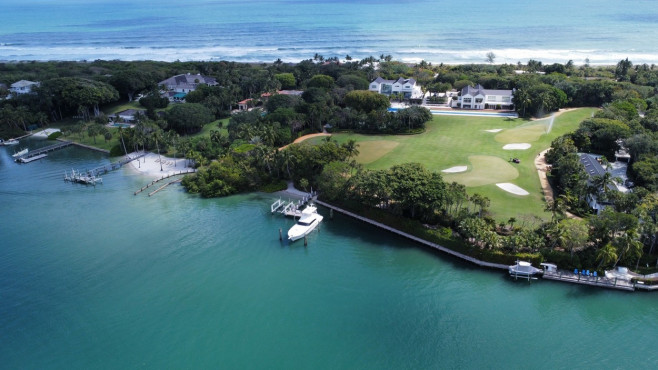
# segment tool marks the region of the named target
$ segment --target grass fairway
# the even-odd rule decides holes
[[[519,176],[518,170],[509,162],[498,157],[490,156],[475,155],[468,158],[470,162],[469,171],[461,173],[449,174],[443,174],[444,180],[448,182],[457,182],[465,185],[468,187],[474,187],[494,183],[509,182],[515,179]]]
[[[479,193],[491,199],[491,211],[497,220],[504,221],[514,216],[519,221],[536,217],[547,219],[550,215],[544,211],[544,201],[534,160],[538,153],[549,147],[552,140],[560,135],[575,130],[583,119],[590,117],[595,108],[582,108],[563,113],[555,118],[550,133],[546,133],[551,118],[533,121],[492,117],[436,116],[428,123],[426,133],[417,135],[377,136],[353,134],[336,134],[332,137],[340,143],[353,139],[359,144],[357,161],[370,169],[385,169],[395,165],[410,162],[420,162],[430,170],[437,172],[455,166],[468,166],[467,172],[443,175],[446,181],[456,181],[467,186],[469,193]],[[494,185],[500,182],[510,182],[528,191],[530,195],[522,196],[509,193]],[[502,150],[503,145],[508,143],[530,143],[532,148],[525,150]],[[522,162],[517,165],[508,161],[515,156]],[[313,144],[321,139],[315,138],[308,140]],[[494,129],[503,129],[499,132],[486,132]]]
[[[366,164],[371,163],[380,158],[384,156],[390,152],[400,144],[396,141],[388,140],[377,140],[375,141],[363,141],[359,143],[359,148],[360,154],[358,158],[359,163]]]
[[[531,143],[538,140],[542,135],[546,134],[547,128],[547,123],[542,120],[536,123],[526,124],[520,126],[512,129],[504,130],[495,136],[496,141],[504,144],[511,143]]]

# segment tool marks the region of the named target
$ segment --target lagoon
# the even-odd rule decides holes
[[[658,327],[655,294],[618,292],[542,281],[524,282],[510,280],[503,272],[479,269],[337,214],[331,220],[324,208],[325,221],[309,239],[309,244],[278,242],[278,229],[291,227],[293,221],[269,214],[269,204],[278,196],[256,192],[222,199],[202,199],[187,194],[178,186],[170,187],[152,197],[131,195],[149,180],[125,168],[106,175],[101,186],[89,187],[63,182],[64,170],[92,168],[108,162],[105,155],[71,146],[30,165],[13,164],[8,149],[0,148],[0,192],[3,241],[0,248],[0,358],[3,368],[359,368],[494,368],[528,366],[542,368],[587,366],[653,368],[658,364],[653,340]],[[27,140],[20,142],[31,149],[48,143]]]

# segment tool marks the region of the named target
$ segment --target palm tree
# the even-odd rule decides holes
[[[160,164],[161,169],[159,170],[163,171],[162,163],[161,158],[159,146],[159,138],[161,142],[162,136],[162,131],[160,130],[154,130],[152,134],[153,139],[154,139],[156,144],[156,148],[158,152],[158,160]]]
[[[545,210],[552,212],[552,222],[556,222],[563,217],[566,211],[566,205],[561,197],[556,199],[547,201],[546,204]]]
[[[343,144],[343,146],[348,152],[348,158],[350,158],[355,157],[359,155],[359,151],[358,150],[359,144],[356,144],[356,140],[350,139],[347,143]]]
[[[629,230],[628,232],[618,238],[615,239],[615,245],[617,243],[618,257],[614,265],[615,267],[625,255],[629,254],[633,257],[637,256],[638,260],[641,257],[643,248],[642,243],[637,240],[637,232],[634,230]]]
[[[294,165],[294,161],[295,159],[294,155],[291,154],[289,150],[285,150],[281,152],[281,157],[282,163],[285,167],[288,175],[288,178],[291,179],[292,177],[290,170],[291,165]]]
[[[124,150],[125,155],[127,155],[127,151],[123,137],[123,127],[121,126],[119,126],[118,131]]]
[[[217,130],[211,130],[210,133],[210,137],[211,141],[215,143],[219,143],[221,140],[221,132]]]
[[[608,243],[598,251],[596,256],[596,260],[599,261],[599,265],[597,266],[597,270],[603,265],[607,265],[611,263],[616,261],[618,257],[617,250],[612,244]]]

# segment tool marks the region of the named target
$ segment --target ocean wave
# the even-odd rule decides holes
[[[614,64],[623,59],[628,58],[636,64],[647,63],[655,63],[658,58],[658,50],[642,51],[632,49],[624,50],[582,49],[546,49],[512,48],[448,49],[425,46],[407,47],[396,45],[388,49],[372,47],[328,46],[320,48],[309,46],[298,47],[284,46],[201,46],[197,47],[129,46],[72,45],[48,47],[0,44],[0,60],[93,60],[100,59],[177,61],[210,60],[228,60],[242,62],[269,62],[280,59],[286,62],[296,62],[313,57],[317,52],[326,58],[335,56],[341,58],[348,54],[357,59],[384,54],[390,54],[396,59],[404,62],[415,63],[423,60],[434,63],[456,64],[467,63],[484,63],[488,52],[493,52],[496,56],[495,62],[515,64],[519,61],[523,63],[530,59],[538,60],[544,63],[565,63],[571,59],[576,64],[584,64],[587,58],[592,65],[605,65]]]

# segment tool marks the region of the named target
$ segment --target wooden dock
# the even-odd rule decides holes
[[[17,162],[22,163],[29,163],[47,157],[47,154],[43,153],[44,154],[38,154],[38,155],[27,158],[23,157],[18,157],[16,160]]]
[[[86,171],[93,175],[96,176],[121,168],[124,165],[130,162],[140,158],[147,154],[143,152],[133,157],[128,156],[118,161],[107,164],[93,169],[88,171]]]
[[[158,192],[162,190],[168,186],[174,183],[178,183],[182,181],[182,179],[178,179],[169,182],[163,185],[154,191],[148,194],[149,198],[150,197]]]
[[[506,270],[507,271],[509,267],[508,265],[499,264],[482,261],[477,259],[457,252],[432,242],[420,238],[367,218],[361,216],[318,200],[316,200],[316,203],[333,210],[346,215],[357,219],[372,225],[399,235],[417,242],[428,247],[441,251],[463,260],[477,265],[483,267]]]
[[[60,141],[59,143],[48,146],[30,151],[26,154],[16,159],[22,163],[27,163],[31,162],[30,158],[36,157],[40,155],[67,147],[73,144],[72,142],[68,141]]]
[[[605,277],[584,276],[579,274],[575,274],[570,271],[559,270],[555,272],[545,272],[542,277],[545,279],[559,281],[568,283],[599,287],[613,289],[629,291],[635,291],[635,284],[626,280],[616,279],[612,279]]]
[[[174,176],[189,174],[194,173],[197,171],[194,169],[189,169],[187,170],[183,170],[169,174],[153,181],[145,186],[134,192],[134,196],[138,194],[159,182]],[[163,188],[169,185],[170,183],[166,185],[165,185],[159,189],[149,194],[149,196],[150,196],[156,193]],[[178,180],[170,182],[173,183],[180,180]]]

